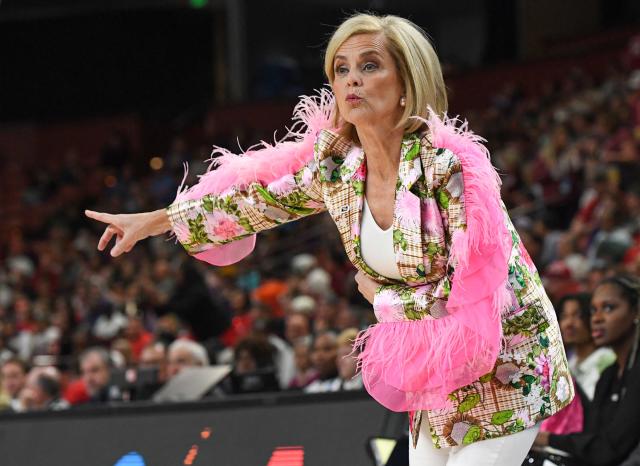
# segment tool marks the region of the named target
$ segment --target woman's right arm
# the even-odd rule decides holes
[[[98,244],[98,250],[104,250],[112,238],[116,237],[116,243],[111,252],[113,258],[131,250],[137,242],[143,239],[173,231],[177,239],[190,254],[195,254],[216,246],[225,244],[300,218],[326,210],[322,197],[317,143],[314,148],[314,157],[295,173],[287,174],[269,183],[252,182],[242,187],[232,187],[219,194],[208,194],[193,200],[176,201],[164,210],[131,214],[111,214],[86,210],[85,214],[91,218],[108,224]]]
[[[201,252],[214,246],[228,243],[303,217],[326,211],[323,201],[317,167],[315,158],[295,173],[286,175],[270,183],[253,182],[244,187],[233,187],[220,194],[208,194],[198,199],[175,202],[166,209],[171,228],[179,241],[190,254]]]

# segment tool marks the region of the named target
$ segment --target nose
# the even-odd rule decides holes
[[[362,82],[359,70],[356,68],[349,70],[349,72],[347,82],[349,86],[353,87],[357,87],[362,85]]]
[[[592,325],[595,323],[599,323],[603,321],[604,313],[598,310],[593,310],[591,316],[591,321]]]

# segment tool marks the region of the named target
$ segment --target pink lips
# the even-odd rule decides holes
[[[604,330],[600,329],[595,329],[593,330],[592,331],[592,338],[596,339],[600,338],[605,335],[603,334],[605,333]]]
[[[346,101],[350,103],[356,103],[361,101],[363,99],[355,94],[350,94],[346,97]]]

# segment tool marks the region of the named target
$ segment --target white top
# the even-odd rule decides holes
[[[392,226],[385,230],[381,229],[372,215],[365,197],[361,227],[361,254],[364,261],[369,267],[379,274],[388,278],[400,280],[402,279],[397,266],[393,244],[393,230]]]
[[[569,368],[576,381],[587,396],[589,400],[593,400],[596,385],[603,370],[615,362],[616,356],[612,349],[605,347],[599,347],[580,363],[577,362],[577,357],[574,352],[568,359]]]

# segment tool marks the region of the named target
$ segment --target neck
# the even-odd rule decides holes
[[[588,343],[576,344],[574,347],[575,352],[578,362],[579,363],[585,360],[596,348],[594,342],[586,342]]]
[[[403,128],[398,128],[388,127],[384,125],[375,125],[377,126],[357,127],[357,134],[367,158],[367,172],[377,177],[385,179],[391,178],[396,179],[400,156],[400,148],[404,133]]]

